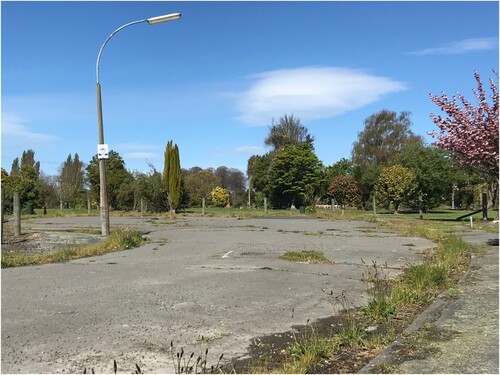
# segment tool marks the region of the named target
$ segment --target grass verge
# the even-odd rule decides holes
[[[135,230],[127,229],[123,230],[116,230],[112,232],[105,242],[83,247],[75,248],[66,248],[58,250],[50,254],[42,254],[31,256],[18,252],[7,255],[2,253],[1,262],[1,267],[3,268],[42,264],[59,262],[86,257],[99,255],[120,250],[130,249],[141,245],[146,241],[143,237],[141,233]]]

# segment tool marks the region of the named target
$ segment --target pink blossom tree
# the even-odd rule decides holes
[[[495,202],[498,188],[499,168],[499,95],[497,86],[493,79],[489,79],[492,94],[489,102],[478,72],[474,71],[474,76],[477,82],[477,89],[473,90],[478,102],[476,106],[472,104],[462,95],[458,93],[450,99],[444,92],[440,96],[430,95],[430,99],[444,111],[448,117],[445,118],[431,114],[431,118],[440,130],[427,133],[438,140],[433,144],[442,149],[452,151],[457,161],[462,164],[479,167],[492,185],[492,202]]]

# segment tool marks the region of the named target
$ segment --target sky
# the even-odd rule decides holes
[[[426,133],[438,129],[428,115],[444,113],[429,99],[429,94],[462,94],[474,103],[474,70],[478,71],[487,90],[489,77],[499,81],[492,70],[498,71],[499,6],[497,1],[445,2],[291,2],[131,1],[45,2],[1,1],[1,166],[10,173],[13,160],[31,148],[45,175],[55,175],[68,156],[76,154],[87,164],[97,152],[98,136],[96,100],[96,60],[102,44],[113,31],[130,22],[179,11],[182,19],[154,25],[140,23],[127,27],[113,36],[102,52],[99,69],[102,97],[105,143],[121,155],[130,171],[148,172],[151,165],[162,172],[165,147],[170,139],[179,146],[182,168],[228,166],[246,172],[248,157],[269,151],[264,142],[271,124],[285,114],[297,117],[315,138],[315,152],[324,165],[331,165],[343,158],[350,159],[352,147],[369,116],[383,110],[412,112],[412,130],[430,144],[434,140]]]

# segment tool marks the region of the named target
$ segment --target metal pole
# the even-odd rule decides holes
[[[109,236],[110,231],[109,228],[109,209],[107,195],[107,185],[106,176],[105,159],[99,159],[100,183],[100,211],[102,236]],[[98,127],[98,144],[104,144],[103,120],[102,113],[101,87],[98,82],[96,87],[97,99]]]

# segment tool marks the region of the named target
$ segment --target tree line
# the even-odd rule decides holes
[[[431,209],[444,204],[467,209],[478,206],[480,193],[488,189],[492,205],[496,204],[498,189],[498,91],[494,81],[490,79],[491,103],[487,99],[480,77],[475,73],[478,88],[474,92],[479,103],[476,107],[460,95],[450,98],[445,95],[429,97],[448,117],[444,118],[431,114],[431,118],[440,130],[428,133],[439,140],[433,145],[427,145],[422,137],[412,132],[411,112],[405,111],[398,113],[385,109],[365,118],[364,127],[353,144],[350,159],[344,158],[330,165],[324,165],[314,151],[314,137],[295,115],[284,114],[277,122],[273,119],[264,142],[271,150],[263,155],[253,155],[248,160],[246,174],[237,169],[224,166],[204,169],[197,167],[186,169],[181,168],[179,149],[171,140],[166,145],[163,172],[158,171],[151,163],[148,172],[129,172],[122,157],[115,151],[110,151],[106,164],[109,206],[114,210],[161,212],[173,212],[190,207],[200,207],[203,200],[217,206],[242,205],[263,206],[265,197],[270,207],[282,209],[331,203],[333,199],[337,205],[369,209],[374,198],[381,205],[398,211],[401,207]],[[14,191],[18,192],[25,207],[60,207],[85,208],[89,202],[96,209],[99,205],[99,164],[96,154],[87,165],[80,160],[78,154],[71,155],[60,165],[58,176],[47,176],[41,171],[33,150],[28,150],[13,161],[10,174],[2,168],[2,188],[5,202],[10,202]]]

